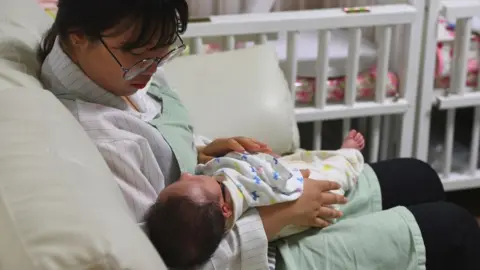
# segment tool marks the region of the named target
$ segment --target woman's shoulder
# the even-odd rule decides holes
[[[74,116],[94,142],[116,141],[125,140],[137,142],[140,144],[148,143],[147,137],[152,137],[152,132],[154,131],[150,125],[129,112],[121,110],[100,104],[92,103],[76,99],[78,100],[61,100]]]

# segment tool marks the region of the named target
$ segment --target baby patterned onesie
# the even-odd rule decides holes
[[[295,200],[299,198],[303,191],[303,179],[300,169],[310,169],[310,178],[316,180],[327,180],[336,182],[341,185],[341,189],[335,192],[343,194],[355,186],[357,178],[363,169],[364,163],[363,156],[358,150],[345,148],[334,151],[307,151],[280,158],[276,158],[270,155],[261,153],[257,154],[238,153],[232,152],[223,157],[216,158],[202,165],[197,165],[196,174],[211,175],[225,175],[223,183],[229,191],[232,197],[234,212],[234,220],[238,219],[248,208],[268,205]],[[276,239],[297,233],[307,229],[294,226],[288,226],[278,234]]]

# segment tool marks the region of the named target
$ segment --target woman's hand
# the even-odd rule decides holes
[[[216,139],[206,146],[198,148],[198,162],[203,164],[216,157],[223,156],[230,152],[268,153],[276,156],[269,147],[265,144],[258,141],[254,139],[243,137],[234,137],[232,138],[228,138]]]
[[[318,227],[322,228],[327,226],[330,224],[329,220],[343,216],[341,212],[331,207],[334,204],[345,204],[347,201],[344,196],[332,193],[330,191],[339,189],[341,186],[337,183],[329,181],[312,180],[308,178],[310,173],[308,170],[302,170],[302,174],[304,177],[304,187],[303,192],[299,199],[293,202],[290,209],[292,217],[291,218],[291,223],[295,225],[301,226]]]
[[[268,240],[273,239],[285,226],[293,224],[294,225],[312,227],[318,227],[322,228],[327,226],[331,223],[328,220],[339,217],[343,214],[339,211],[331,207],[332,204],[343,204],[347,202],[346,197],[328,192],[340,188],[339,184],[334,182],[314,180],[308,178],[310,173],[308,170],[302,170],[302,174],[304,178],[304,189],[302,195],[295,201],[270,205],[256,208],[259,212]]]

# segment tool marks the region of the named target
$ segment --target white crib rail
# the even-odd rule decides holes
[[[446,190],[466,189],[480,186],[480,171],[477,166],[480,137],[480,91],[480,84],[474,89],[467,87],[467,75],[468,53],[471,41],[471,29],[472,17],[480,15],[480,2],[476,1],[430,1],[425,30],[424,40],[426,44],[424,50],[424,62],[422,78],[422,86],[420,93],[417,126],[417,146],[416,157],[427,161],[429,137],[430,116],[432,101],[441,110],[446,110],[447,116],[446,121],[444,145],[443,169],[440,174]],[[451,22],[455,22],[455,36],[453,44],[454,48],[449,89],[434,89],[435,50],[437,41],[435,28],[439,14]],[[468,168],[467,172],[452,172],[453,151],[454,147],[456,109],[473,106],[474,110]],[[480,61],[480,49],[476,58]]]
[[[317,137],[317,147],[320,147],[320,135],[322,121],[336,119],[344,119],[344,130],[350,129],[350,119],[360,117],[373,117],[371,151],[372,161],[379,160],[381,116],[401,115],[398,149],[398,156],[412,156],[412,149],[418,60],[423,6],[423,0],[413,1],[409,4],[400,4],[377,6],[372,6],[369,13],[346,14],[341,8],[302,11],[216,16],[211,17],[211,22],[191,23],[183,38],[190,41],[192,53],[202,53],[204,40],[222,37],[225,50],[234,49],[237,37],[256,36],[253,40],[263,43],[267,42],[267,34],[287,31],[287,67],[285,71],[288,84],[294,97],[298,60],[296,47],[298,31],[316,30],[318,34],[318,57],[316,63],[316,82],[315,105],[311,107],[295,108],[297,122],[315,122]],[[345,97],[344,104],[328,104],[326,84],[328,67],[328,57],[327,52],[331,31],[340,28],[349,28],[349,43]],[[377,66],[378,79],[375,92],[375,99],[371,101],[356,101],[356,81],[358,73],[359,52],[362,27],[378,27],[381,38]],[[389,67],[399,75],[400,81],[399,97],[387,98],[385,88]],[[390,62],[391,43],[400,43],[403,50],[395,53],[404,55],[401,61]],[[405,27],[405,35],[398,40],[392,41],[392,32],[399,27]]]

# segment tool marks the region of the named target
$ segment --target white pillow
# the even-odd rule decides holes
[[[268,144],[279,154],[293,152],[297,149],[299,144],[298,131],[294,115],[294,110],[292,98],[282,71],[279,67],[274,47],[270,44],[244,49],[205,55],[196,55],[180,57],[165,66],[165,74],[172,87],[177,89],[191,116],[196,133],[212,138],[236,136],[246,136],[255,138]]]
[[[105,269],[158,270],[165,269],[163,262],[131,216],[120,191],[102,157],[76,120],[53,95],[42,89],[37,77],[39,66],[36,56],[36,49],[44,31],[48,28],[53,20],[32,0],[0,0],[0,190],[0,269],[24,270]]]
[[[0,268],[7,270],[20,270],[111,269],[152,270],[166,269],[164,264],[144,234],[134,221],[119,189],[103,159],[82,128],[61,103],[49,92],[39,89],[14,88],[0,90],[0,187]]]
[[[36,55],[36,50],[43,34],[49,27],[52,23],[52,18],[47,15],[34,0],[0,0],[0,89],[14,86],[41,87],[40,83],[36,79],[39,69],[39,65]]]

